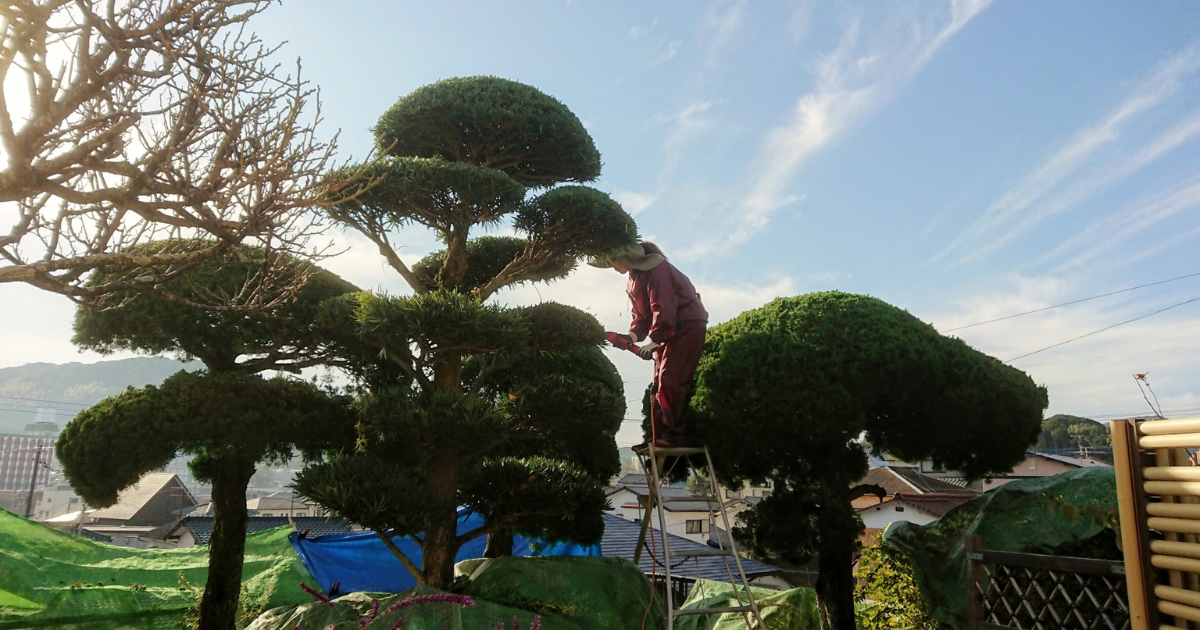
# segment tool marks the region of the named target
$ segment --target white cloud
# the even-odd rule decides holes
[[[1113,253],[1123,244],[1164,221],[1181,213],[1189,211],[1200,211],[1200,176],[1195,176],[1165,191],[1159,192],[1120,209],[1087,227],[1044,256],[1043,261],[1070,256],[1068,260],[1059,266],[1060,270],[1087,265]],[[1196,235],[1196,230],[1189,230],[1160,241],[1158,245],[1140,250],[1135,254],[1129,255],[1126,251],[1121,263],[1126,266],[1136,260],[1149,257]]]
[[[1087,416],[1148,412],[1131,374],[1148,372],[1165,409],[1196,408],[1195,392],[1200,390],[1200,376],[1195,369],[1195,351],[1189,351],[1200,337],[1200,310],[1195,303],[1075,341],[1013,362],[1014,366],[1027,372],[1036,382],[1047,387],[1051,401],[1047,414],[1064,413]],[[1163,308],[1195,295],[1150,291],[1099,300],[947,333],[958,336],[982,352],[1006,360]],[[1014,276],[934,311],[932,321],[942,330],[992,319],[1068,301],[1087,294],[1078,275],[1026,277]]]
[[[1159,64],[1149,77],[1136,86],[1126,99],[1099,122],[1078,132],[1018,185],[990,206],[983,215],[930,261],[957,254],[955,265],[971,261],[999,249],[1036,224],[1078,205],[1200,134],[1200,115],[1195,114],[1133,150],[1119,145],[1126,127],[1176,93],[1186,78],[1200,70],[1200,48],[1191,47]],[[1114,167],[1086,169],[1103,155],[1105,148],[1118,153]]]
[[[653,204],[658,197],[657,193],[646,193],[614,188],[611,193],[613,198],[631,215],[636,216]]]
[[[675,57],[679,50],[683,42],[677,39],[663,44],[659,52],[650,63],[651,66],[656,66],[665,63]]]
[[[788,119],[767,133],[760,151],[750,170],[753,175],[746,194],[736,211],[737,224],[720,244],[705,244],[702,249],[724,251],[747,241],[764,228],[776,211],[802,199],[789,191],[797,174],[818,154],[845,136],[890,100],[898,88],[916,74],[948,40],[989,4],[991,0],[978,0],[969,2],[951,2],[950,21],[925,37],[926,25],[913,23],[914,40],[892,41],[862,41],[860,19],[851,18],[836,48],[820,58],[814,68],[816,83],[812,90],[798,97]]]
[[[787,22],[786,31],[790,40],[794,43],[798,43],[806,39],[810,28],[812,10],[815,4],[814,0],[799,0],[795,5]]]
[[[715,100],[697,100],[687,104],[672,114],[658,118],[652,122],[671,122],[671,130],[667,135],[663,143],[664,161],[659,177],[660,181],[665,181],[673,175],[679,164],[689,142],[715,125],[715,118],[711,112],[719,102]]]
[[[704,63],[706,70],[711,70],[719,65],[728,46],[732,43],[734,36],[743,24],[746,4],[746,0],[719,0],[710,6],[706,14],[702,32],[707,42],[707,51]]]
[[[629,34],[631,38],[637,39],[644,36],[654,29],[658,22],[658,18],[655,16],[649,26],[644,27],[640,26],[635,26],[631,28]]]

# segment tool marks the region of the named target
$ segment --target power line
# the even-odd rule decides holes
[[[1165,280],[1153,282],[1106,293],[1037,309],[980,322],[940,331],[945,333],[1010,319],[1070,305],[1076,304],[1131,291],[1193,277],[1200,276],[1200,272],[1197,272]]]
[[[74,406],[85,407],[85,408],[91,406],[85,404],[62,401],[56,401],[39,399],[25,398],[10,396],[0,395],[0,398],[33,402],[40,402],[54,404],[70,405]]]
[[[1091,336],[1125,324],[1135,322],[1180,306],[1195,302],[1200,301],[1200,296],[1175,304],[1141,316],[1111,325],[1107,327],[1078,336],[1019,356],[1005,361],[1006,364],[1050,349],[1064,345],[1073,341]]]

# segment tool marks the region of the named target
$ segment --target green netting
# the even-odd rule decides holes
[[[99,543],[51,529],[0,509],[0,629],[38,627],[71,628],[77,630],[135,629],[140,630],[174,629],[184,612],[196,602],[196,593],[181,586],[183,579],[194,586],[203,586],[207,575],[208,547],[142,550]],[[296,604],[312,599],[299,586],[302,581],[313,582],[288,541],[287,527],[248,536],[245,555],[243,607],[257,609]]]
[[[781,592],[751,586],[751,592],[754,596],[767,630],[818,630],[820,626],[815,590],[808,588],[797,588]],[[739,606],[732,584],[699,579],[681,608],[681,610]],[[747,630],[745,614],[737,613],[723,613],[718,615],[676,616],[674,627],[678,630]],[[743,605],[746,601],[745,587],[738,586]]]
[[[929,525],[918,526],[907,523],[894,523],[884,531],[884,542],[901,550],[911,561],[915,577],[931,616],[960,628],[965,626],[967,594],[967,562],[964,550],[965,535],[978,535],[983,549],[1030,553],[1059,553],[1066,547],[1080,547],[1081,543],[1117,528],[1118,518],[1114,473],[1110,467],[1093,467],[1047,477],[1013,481],[964,503]]]
[[[358,593],[338,598],[333,607],[315,601],[296,607],[269,611],[258,618],[247,630],[322,630],[331,624],[344,630],[362,627],[372,630],[388,630],[403,618],[402,630],[493,630],[503,621],[505,630],[512,630],[514,616],[521,630],[528,630],[538,615],[542,630],[606,630],[614,628],[640,628],[645,617],[647,630],[655,628],[662,615],[660,603],[656,598],[650,610],[650,583],[636,566],[624,559],[595,557],[514,557],[510,558],[468,560],[458,564],[455,571],[467,581],[462,592],[475,603],[464,608],[457,604],[432,602],[417,604],[384,614],[392,604],[411,598],[440,593],[432,588],[417,587],[396,595],[377,595],[379,616],[370,618],[372,594]]]

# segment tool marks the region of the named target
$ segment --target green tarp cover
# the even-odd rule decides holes
[[[208,546],[179,549],[134,549],[95,542],[34,523],[0,509],[0,629],[36,627],[69,628],[80,630],[136,629],[141,630],[174,629],[186,609],[195,604],[196,594],[181,587],[181,577],[194,586],[202,586],[207,578]],[[312,601],[300,587],[300,582],[314,583],[289,544],[287,527],[247,536],[244,575],[246,605],[263,609]]]
[[[815,590],[808,588],[797,588],[781,592],[751,586],[751,592],[754,596],[767,630],[819,630],[820,625]],[[681,608],[681,610],[737,606],[746,604],[745,587],[737,586],[742,604],[735,597],[733,584],[703,580],[698,580]],[[677,616],[674,626],[677,630],[747,630],[745,615],[740,613],[723,613],[718,615]]]
[[[637,567],[626,559],[595,557],[512,557],[497,559],[479,559],[460,562],[455,571],[465,579],[462,594],[471,597],[475,604],[464,608],[459,604],[434,602],[418,604],[384,614],[392,604],[425,595],[436,595],[440,592],[422,586],[395,595],[356,593],[336,599],[333,606],[313,601],[301,606],[267,611],[246,630],[323,630],[331,625],[341,629],[389,630],[403,618],[402,630],[494,630],[503,622],[505,630],[513,630],[515,617],[520,630],[528,630],[539,615],[541,630],[581,630],[640,629],[644,617],[646,630],[654,629],[663,613],[657,598],[650,610],[650,582]],[[377,596],[379,616],[371,619],[372,598]]]
[[[900,522],[891,524],[884,532],[884,542],[901,550],[911,562],[916,580],[932,616],[958,628],[965,627],[967,594],[967,562],[964,550],[965,535],[979,536],[982,549],[988,550],[1033,553],[1055,553],[1056,549],[1095,537],[1105,529],[1117,529],[1118,517],[1114,472],[1109,467],[1090,467],[1053,476],[1013,481],[981,495],[955,508],[933,523],[923,526]]]

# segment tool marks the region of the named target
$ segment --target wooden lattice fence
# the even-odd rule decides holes
[[[966,542],[969,561],[968,602],[968,630],[1130,630],[1130,618],[1126,595],[1124,562],[981,550],[978,537],[971,536]]]

